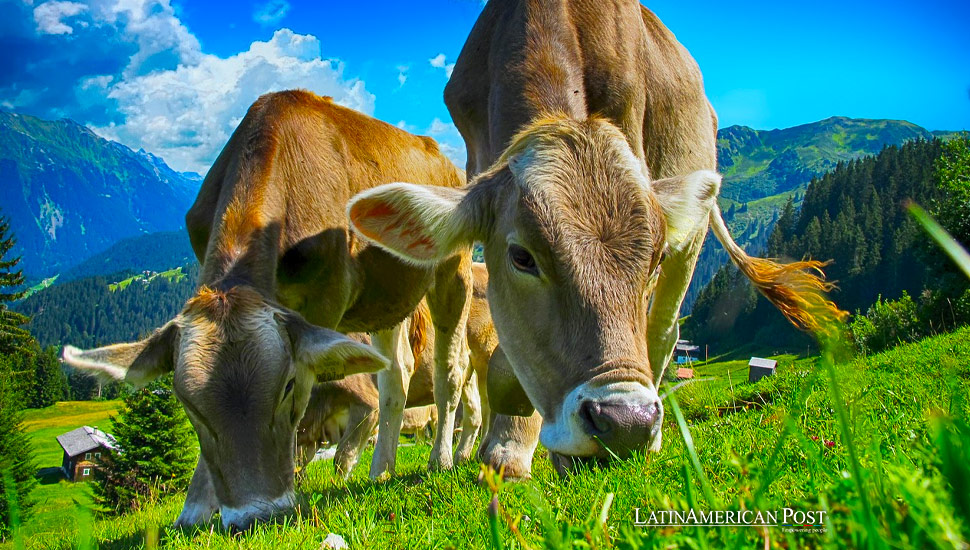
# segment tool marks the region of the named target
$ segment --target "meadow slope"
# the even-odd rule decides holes
[[[306,499],[297,517],[234,537],[216,528],[182,532],[168,528],[179,512],[181,495],[165,497],[125,517],[97,517],[87,530],[66,525],[59,533],[30,534],[23,540],[29,548],[119,548],[163,546],[167,548],[317,548],[328,533],[341,534],[352,548],[381,549],[422,548],[563,548],[774,547],[965,548],[970,534],[970,404],[970,327],[874,356],[847,360],[833,366],[818,358],[781,357],[778,376],[747,385],[743,362],[715,363],[697,368],[699,376],[715,378],[710,382],[697,382],[676,393],[679,405],[668,399],[662,452],[604,466],[583,467],[567,479],[559,479],[540,448],[531,482],[500,484],[473,463],[448,472],[429,473],[424,469],[430,448],[422,445],[401,448],[397,477],[374,484],[366,478],[367,454],[346,483],[334,477],[331,463],[313,463],[299,486]],[[804,533],[783,527],[755,528],[635,527],[635,508],[644,518],[653,510],[783,510],[825,510],[825,521]]]

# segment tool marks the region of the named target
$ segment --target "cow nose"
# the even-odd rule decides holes
[[[613,453],[623,458],[629,455],[632,451],[645,448],[649,445],[654,435],[657,422],[661,415],[660,402],[642,403],[633,403],[585,400],[580,404],[579,413],[586,433],[599,441]]]

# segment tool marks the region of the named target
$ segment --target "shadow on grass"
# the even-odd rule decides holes
[[[55,484],[66,478],[63,471],[60,467],[47,467],[39,469],[36,473],[35,477],[41,485],[46,485]]]

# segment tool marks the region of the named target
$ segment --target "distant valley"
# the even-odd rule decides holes
[[[174,316],[197,282],[198,265],[183,226],[184,215],[201,186],[201,176],[173,171],[158,157],[100,138],[88,129],[70,120],[50,121],[0,111],[0,213],[10,219],[23,259],[22,266],[33,287],[32,296],[17,308],[39,317],[45,344],[67,337],[84,343],[105,342],[107,335],[133,337],[152,329],[160,319]],[[887,146],[898,146],[908,141],[951,137],[955,132],[932,132],[904,121],[834,118],[782,130],[757,130],[737,125],[718,131],[718,162],[723,178],[720,205],[736,240],[752,254],[762,251],[781,210],[790,199],[798,208],[810,181],[834,169],[841,162],[877,153]],[[700,291],[728,258],[711,238],[701,255],[682,313],[688,314]],[[148,282],[155,274],[181,267],[187,277]],[[112,328],[125,303],[137,310],[124,317],[125,329]],[[111,284],[142,280],[121,292],[111,292]],[[80,310],[106,304],[94,317]],[[68,319],[85,320],[76,328]],[[51,309],[68,308],[75,311],[55,312]]]
[[[198,174],[175,172],[158,157],[143,151],[134,151],[118,143],[101,138],[89,129],[70,120],[46,121],[35,117],[0,111],[0,214],[9,218],[18,242],[16,252],[22,255],[22,268],[32,282],[67,270],[123,239],[156,232],[180,229],[184,224],[184,214],[193,201],[202,180]]]

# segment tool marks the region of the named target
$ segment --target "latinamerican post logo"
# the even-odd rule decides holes
[[[653,510],[649,511],[634,507],[634,526],[641,527],[776,527],[786,532],[826,532],[825,524],[826,510],[798,510],[790,508],[763,511],[747,510]]]

